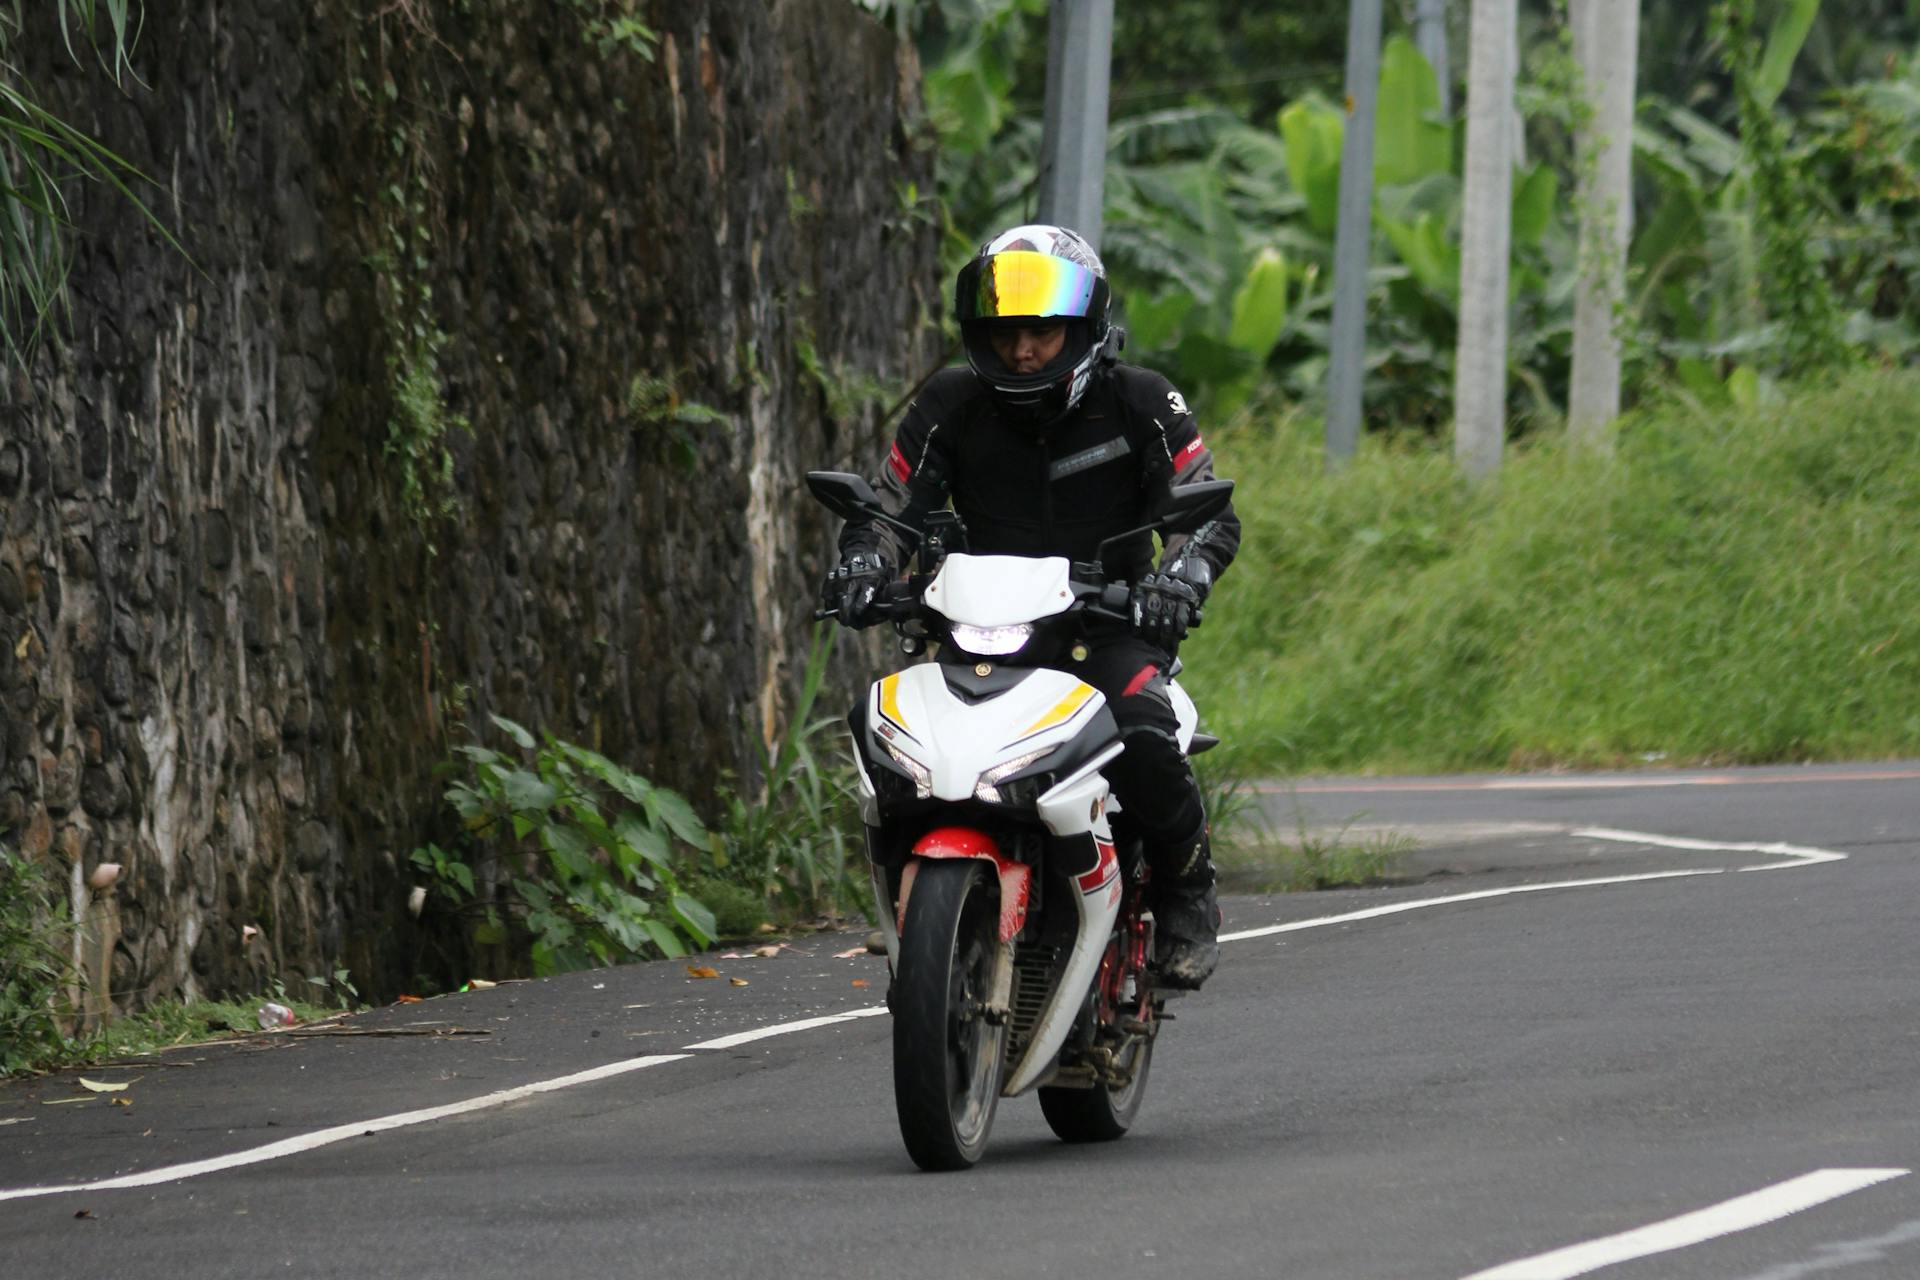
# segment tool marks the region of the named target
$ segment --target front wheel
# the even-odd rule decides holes
[[[930,1171],[967,1169],[984,1153],[999,1095],[1006,1028],[986,1018],[998,946],[998,880],[984,862],[973,860],[929,860],[920,865],[910,896],[899,948],[899,969],[892,992],[894,1082],[898,1121],[907,1150],[917,1166]]]

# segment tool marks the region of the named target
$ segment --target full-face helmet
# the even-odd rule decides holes
[[[1104,357],[1110,333],[1109,287],[1103,265],[1093,247],[1079,234],[1064,227],[1036,224],[1013,227],[984,244],[958,274],[955,309],[971,369],[1010,418],[1030,425],[1043,426],[1060,419],[1080,402]],[[1001,359],[991,340],[995,329],[1033,327],[1051,321],[1065,322],[1067,339],[1059,354],[1037,371],[1018,374]]]

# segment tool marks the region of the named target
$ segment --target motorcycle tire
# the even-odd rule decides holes
[[[1006,1027],[989,1023],[982,1014],[990,993],[998,942],[998,881],[987,864],[976,860],[929,861],[920,866],[909,899],[892,993],[895,1102],[901,1134],[912,1160],[925,1171],[951,1171],[969,1169],[984,1153],[1001,1087]]]
[[[1150,1040],[1135,1044],[1131,1058],[1132,1078],[1125,1088],[1117,1090],[1102,1086],[1090,1088],[1044,1087],[1038,1090],[1039,1102],[1045,1119],[1056,1136],[1068,1143],[1089,1143],[1115,1140],[1127,1133],[1134,1121],[1144,1098],[1154,1044]]]

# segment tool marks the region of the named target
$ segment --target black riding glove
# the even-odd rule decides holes
[[[1168,567],[1167,571],[1150,575],[1135,585],[1132,597],[1132,618],[1135,629],[1144,638],[1170,651],[1177,647],[1190,628],[1200,625],[1203,619],[1202,607],[1212,585],[1211,569],[1207,562],[1197,557],[1183,557]]]
[[[892,579],[892,571],[885,557],[876,550],[848,551],[838,567],[828,575],[822,586],[823,607],[837,613],[838,620],[845,626],[859,628],[872,625],[880,620],[870,615],[871,606],[880,587]]]

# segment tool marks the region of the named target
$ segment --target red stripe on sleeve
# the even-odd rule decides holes
[[[1195,439],[1182,449],[1175,457],[1175,465],[1176,471],[1183,468],[1195,457],[1205,449],[1202,439],[1197,435]]]
[[[1151,663],[1141,668],[1129,682],[1123,692],[1123,697],[1136,696],[1158,673],[1159,669],[1157,665]]]
[[[899,446],[896,442],[892,447],[888,464],[896,478],[903,484],[907,483],[911,475],[911,467]]]

